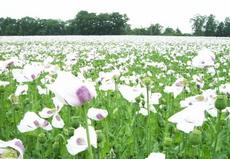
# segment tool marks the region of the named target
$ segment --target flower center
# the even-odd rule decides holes
[[[45,120],[42,125],[42,127],[47,127],[49,125],[48,121]]]
[[[59,115],[57,115],[54,117],[58,120],[56,121],[61,121],[61,119]]]
[[[88,89],[86,88],[88,87],[83,86],[81,87],[77,90],[76,94],[81,104],[82,104],[92,99],[91,95]]]
[[[34,80],[36,76],[34,75],[36,74],[32,74],[31,77],[33,80]]]
[[[100,120],[104,118],[105,117],[101,114],[97,114],[96,117],[96,118]]]
[[[84,139],[82,138],[77,138],[76,142],[78,146],[79,145],[86,145],[86,143]]]
[[[38,121],[36,120],[33,122],[36,127],[39,127],[40,125]]]

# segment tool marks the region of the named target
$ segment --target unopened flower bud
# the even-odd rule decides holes
[[[40,133],[38,136],[38,141],[41,143],[45,143],[46,139],[46,135],[44,133]]]
[[[221,95],[217,96],[217,98],[215,102],[215,106],[219,111],[220,109],[220,111],[224,109],[228,106],[227,103],[227,98],[225,96]]]
[[[149,85],[151,84],[151,78],[147,77],[146,76],[143,80],[144,84],[148,86]]]
[[[172,145],[173,141],[172,138],[168,137],[165,137],[164,140],[164,144],[165,146],[169,146]]]
[[[201,132],[200,130],[196,129],[192,131],[194,132],[191,133],[191,135],[189,139],[192,145],[199,145],[200,144],[202,139]]]

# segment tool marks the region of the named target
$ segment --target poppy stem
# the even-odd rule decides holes
[[[222,113],[219,109],[218,112],[217,125],[216,132],[217,130],[216,135],[216,137],[214,147],[215,152],[219,151],[218,150],[218,145],[219,139],[218,141],[219,136],[218,138],[219,134],[220,130],[221,132],[220,128],[221,120],[221,114],[222,116],[221,112]]]
[[[151,139],[150,134],[150,127],[149,129],[150,122],[150,112],[149,97],[149,86],[147,83],[146,88],[147,93],[146,91],[147,95],[147,112],[148,110],[147,124],[146,123],[147,127],[147,139],[146,137],[147,141],[146,139],[147,143],[147,150],[149,154],[150,150],[150,141],[151,141],[150,137]]]
[[[88,151],[89,155],[89,159],[93,159],[93,154],[90,140],[89,127],[88,128],[89,125],[87,119],[88,121],[87,115],[86,106],[83,105],[83,109],[85,117],[86,131],[87,137]]]

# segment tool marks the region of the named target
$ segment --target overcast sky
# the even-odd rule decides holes
[[[78,11],[82,10],[86,10],[90,12],[102,13],[103,12],[115,12],[126,13],[130,19],[129,22],[133,27],[144,27],[148,26],[152,23],[159,23],[165,27],[169,26],[175,28],[179,27],[183,32],[191,32],[191,24],[189,23],[189,19],[198,13],[204,15],[214,14],[218,20],[224,20],[225,17],[230,16],[230,12],[229,8],[230,4],[230,0],[0,0],[0,17],[5,17],[20,18],[26,16],[34,17],[39,18],[47,18],[60,19],[64,20],[71,19],[76,15]]]

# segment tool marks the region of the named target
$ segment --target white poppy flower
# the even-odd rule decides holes
[[[186,84],[186,82],[184,78],[180,78],[176,80],[175,83],[174,82],[172,86],[166,86],[164,90],[164,92],[169,93],[173,93],[175,99],[184,89]]]
[[[15,159],[23,159],[24,151],[25,151],[24,146],[21,140],[17,139],[15,139],[8,141],[4,141],[0,140],[0,158],[8,158],[7,154],[8,156],[8,154],[11,155],[13,155],[10,153],[14,153],[8,149],[10,148],[14,148],[12,149],[16,150],[19,154],[20,155],[16,154]],[[11,158],[13,157],[8,157]]]
[[[22,95],[27,94],[28,89],[28,85],[20,85],[18,86],[17,87],[15,92],[15,96],[18,96]]]
[[[67,142],[68,142],[66,146],[68,151],[71,155],[75,155],[81,152],[86,150],[88,148],[87,137],[86,129],[82,127],[78,127],[80,128],[75,129],[74,134]],[[91,126],[89,126],[89,134],[90,142],[93,147],[97,148],[97,137],[95,129]]]
[[[204,87],[204,83],[203,78],[201,75],[193,75],[192,79],[193,77],[193,82],[195,82],[198,88],[203,88]]]
[[[8,59],[10,60],[0,61],[0,72],[4,72],[9,66],[14,65],[14,63],[18,60],[14,59]]]
[[[205,121],[205,111],[207,111],[211,116],[216,117],[217,115],[217,110],[215,107],[216,94],[215,90],[214,90],[208,89],[210,90],[205,90],[201,95],[197,95],[195,96],[189,97],[182,101],[180,103],[182,107],[186,107],[183,110],[175,114],[168,119],[169,121],[177,124],[177,128],[187,133],[191,132],[196,126],[202,126],[204,121]]]
[[[213,66],[215,65],[215,54],[209,50],[205,48],[199,51],[197,56],[195,56],[192,60],[192,65],[193,67],[202,68]]]
[[[227,95],[230,96],[230,83],[224,83],[226,84],[222,84],[219,88],[219,90],[222,94],[223,93]]]
[[[53,129],[52,128],[52,127],[49,122],[39,117],[36,113],[32,112],[28,112],[24,115],[23,119],[22,119],[17,127],[19,131],[23,133],[26,132],[32,131],[38,128],[41,128],[48,131]]]
[[[4,87],[10,84],[8,81],[0,81],[0,86],[3,86]]]
[[[37,87],[38,91],[38,92],[40,95],[44,95],[48,94],[49,90],[45,88],[42,88],[42,87],[38,85]]]
[[[59,71],[58,76],[54,83],[48,85],[48,89],[49,89],[58,97],[60,101],[66,101],[63,104],[67,103],[72,106],[80,106],[84,104],[86,102],[92,100],[95,96],[96,98],[96,91],[94,85],[91,84],[93,83],[85,82],[84,83],[79,79],[75,77],[75,76],[70,73],[66,72],[60,72]]]
[[[187,133],[191,132],[194,128],[194,127],[198,126],[202,126],[202,125],[205,120],[205,116],[204,107],[201,105],[195,105],[186,108],[170,117],[168,120],[169,121],[177,124],[177,129],[178,129],[186,133]]]
[[[43,70],[43,68],[37,64],[33,63],[35,64],[28,65],[30,64],[25,65],[23,69],[13,69],[12,71],[14,79],[16,79],[16,81],[20,83],[25,82],[30,82],[34,80],[39,77],[40,73],[41,74]]]
[[[153,152],[146,158],[144,159],[165,159],[165,154],[158,152]]]
[[[147,109],[142,107],[143,108],[139,108],[141,109],[136,113],[139,114],[140,114],[144,116],[148,116],[148,110]]]
[[[130,102],[132,102],[132,103],[136,101],[134,100],[142,94],[142,88],[140,87],[133,87],[125,85],[119,85],[118,88],[121,94],[124,98]]]
[[[104,79],[103,82],[100,83],[99,90],[106,91],[110,91],[108,90],[114,91],[115,89],[115,81],[112,79],[110,79],[106,81]]]
[[[104,109],[92,108],[91,107],[88,111],[87,115],[88,117],[89,118],[93,120],[100,121],[98,120],[102,120],[107,117],[108,113],[108,111]]]
[[[39,112],[39,115],[43,118],[48,118],[53,117],[52,120],[51,124],[52,124],[53,127],[58,128],[63,128],[64,126],[64,122],[60,115],[59,114],[59,113],[61,110],[63,106],[62,104],[55,104],[55,108],[51,109],[52,108],[46,108],[48,107],[43,108],[42,111]],[[56,98],[54,96],[53,101],[55,101],[56,103]]]

